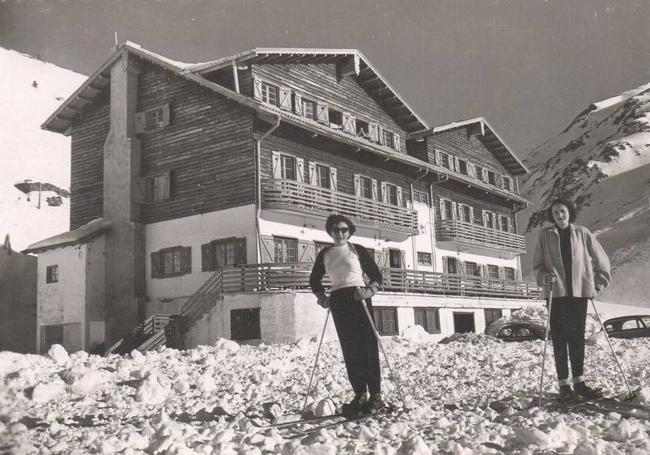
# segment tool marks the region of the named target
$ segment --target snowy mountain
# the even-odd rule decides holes
[[[568,197],[575,201],[579,211],[577,223],[585,225],[598,235],[612,262],[614,279],[612,286],[601,295],[602,300],[623,304],[650,306],[650,212],[649,208],[650,184],[650,83],[616,96],[593,104],[575,118],[565,130],[533,151],[526,162],[532,172],[522,186],[522,194],[534,203],[519,215],[520,232],[526,232],[529,252],[523,259],[524,273],[530,273],[530,264],[538,231],[544,220],[544,210],[553,199],[560,196]]]
[[[70,143],[69,138],[41,130],[40,126],[55,109],[85,80],[84,76],[14,51],[0,48],[0,121],[0,237],[10,234],[13,249],[22,250],[31,243],[68,230],[69,226]]]

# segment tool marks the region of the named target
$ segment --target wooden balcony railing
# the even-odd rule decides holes
[[[454,241],[496,248],[522,254],[526,252],[526,247],[525,236],[518,234],[487,228],[482,226],[457,220],[438,220],[436,227],[436,236],[438,241]]]
[[[536,300],[541,298],[541,289],[532,283],[522,281],[495,279],[472,276],[390,268],[382,268],[383,284],[380,291],[468,297],[487,297],[525,299],[532,299]],[[298,263],[294,264],[255,264],[223,269],[223,293],[254,292],[309,288],[309,278],[312,267],[312,263]]]
[[[367,224],[414,234],[419,232],[417,212],[412,209],[393,205],[315,186],[304,184],[294,180],[278,179],[266,179],[262,181],[263,204],[264,208],[277,208],[294,210],[322,215],[327,215],[331,213],[339,213],[349,217],[358,223]]]

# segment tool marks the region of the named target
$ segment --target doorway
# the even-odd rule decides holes
[[[401,250],[397,249],[389,249],[389,267],[392,268],[404,268],[402,262],[402,254]]]
[[[474,313],[458,312],[453,312],[454,326],[454,333],[462,333],[475,332]]]

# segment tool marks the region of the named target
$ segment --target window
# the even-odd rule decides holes
[[[315,253],[317,256],[319,252],[325,248],[333,245],[332,243],[320,242],[314,242],[315,246]]]
[[[398,335],[397,308],[375,307],[373,310],[373,318],[376,328],[380,335]]]
[[[448,154],[444,153],[440,153],[440,158],[441,162],[440,165],[445,168],[450,169],[451,169],[450,160],[450,158]]]
[[[494,228],[493,215],[491,212],[485,212],[486,227],[490,228]]]
[[[58,281],[58,265],[51,265],[46,267],[46,283],[57,283]]]
[[[191,247],[176,246],[176,247],[165,248],[151,254],[151,260],[152,278],[164,278],[183,275],[191,272]]]
[[[360,177],[359,181],[360,187],[360,193],[361,197],[368,199],[373,199],[372,190],[372,179],[367,177],[361,176]]]
[[[458,162],[459,166],[459,172],[464,175],[468,175],[468,164],[467,162],[463,160],[459,160]]]
[[[336,129],[342,129],[343,123],[343,117],[342,112],[334,109],[329,108],[329,117],[330,127]]]
[[[510,267],[505,267],[504,270],[505,279],[514,281],[516,279],[515,274],[515,269]]]
[[[278,87],[277,87],[266,82],[261,82],[261,100],[266,103],[276,106],[278,106]]]
[[[478,180],[483,181],[483,168],[479,166],[476,166],[475,169],[475,175]]]
[[[276,263],[293,263],[298,262],[298,243],[296,239],[285,238],[281,237],[274,237],[274,259]]]
[[[421,191],[415,190],[414,189],[413,197],[415,202],[421,203],[426,205],[429,206],[429,195],[426,193]]]
[[[452,257],[444,257],[443,260],[443,269],[445,269],[445,273],[454,274],[458,274],[458,270],[456,258]]]
[[[475,224],[483,225],[483,222],[481,210],[475,208],[473,212],[474,214],[474,220],[473,220]]]
[[[485,321],[485,323],[486,327],[492,323],[496,321],[502,317],[502,310],[500,309],[484,309]]]
[[[440,333],[439,312],[438,308],[414,308],[414,318],[415,324],[419,325],[425,329],[429,333],[435,334],[436,333]]]
[[[384,145],[393,149],[395,149],[395,134],[389,131],[383,130],[382,133],[382,139],[383,145]]]
[[[296,175],[296,161],[294,157],[287,155],[282,154],[280,157],[280,178],[284,179],[293,180],[297,180]]]
[[[507,216],[502,216],[500,217],[501,223],[501,230],[505,232],[509,232],[509,220]]]
[[[302,108],[304,117],[314,120],[316,120],[316,103],[310,100],[302,99]]]
[[[389,267],[394,268],[402,268],[403,264],[402,257],[402,251],[398,249],[389,249]]]
[[[261,339],[260,320],[260,308],[252,308],[250,309],[239,309],[231,310],[230,317],[231,339],[237,341],[256,339]]]
[[[624,321],[621,327],[622,330],[629,330],[641,328],[639,324],[639,321],[635,319],[631,320],[628,320]]]
[[[246,253],[246,238],[230,238],[215,240],[209,243],[202,245],[202,271],[211,271],[219,268],[236,266],[247,262]]]
[[[645,327],[650,328],[650,317],[645,316],[643,317],[642,318],[642,322],[644,323]]]
[[[465,205],[462,205],[462,209],[463,219],[464,222],[471,223],[472,219],[471,212],[472,212],[469,206]]]
[[[444,219],[452,219],[453,217],[453,206],[451,201],[447,200],[443,200],[443,207],[444,211],[443,216]]]
[[[327,189],[331,188],[330,171],[330,167],[318,164],[317,163],[315,167],[316,175],[316,185],[322,188],[327,188]]]
[[[509,177],[503,176],[502,180],[503,188],[506,190],[511,191],[511,181]]]
[[[494,171],[488,171],[487,173],[488,179],[488,183],[492,185],[496,185],[496,177]]]
[[[145,200],[148,202],[155,202],[169,199],[171,195],[171,172],[166,172],[166,173],[145,178]]]
[[[421,265],[426,265],[431,266],[432,264],[432,257],[431,253],[423,252],[417,252],[417,256],[418,264]]]
[[[498,266],[488,264],[487,267],[487,272],[488,278],[498,279],[499,277],[499,270]]]
[[[142,133],[157,130],[163,128],[170,123],[170,108],[169,104],[164,104],[135,114],[135,129],[136,133]]]
[[[369,138],[369,123],[360,119],[356,119],[356,134],[365,138]]]
[[[385,202],[392,205],[398,205],[397,186],[392,184],[387,184],[384,185],[386,189],[384,197],[385,197]]]
[[[467,275],[474,276],[479,276],[481,275],[480,270],[480,268],[477,263],[473,262],[465,262],[465,266]]]

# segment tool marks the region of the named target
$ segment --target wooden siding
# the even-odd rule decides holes
[[[501,174],[511,175],[480,140],[480,129],[475,126],[468,126],[438,133],[428,138],[428,154],[429,162],[434,163],[435,161],[434,154],[436,149],[469,162],[489,168]]]
[[[477,209],[480,210],[485,210],[496,213],[500,216],[508,216],[513,227],[515,226],[514,214],[511,208],[506,207],[481,199],[472,197],[466,194],[455,191],[439,186],[434,186],[433,191],[434,195],[434,205],[437,214],[437,218],[440,219],[440,199],[442,198],[473,207],[475,214]]]
[[[355,194],[354,183],[354,174],[359,174],[382,181],[389,182],[401,187],[404,200],[410,200],[409,185],[405,176],[399,173],[385,168],[375,167],[363,162],[315,148],[273,135],[262,141],[261,167],[261,178],[273,178],[272,165],[272,150],[292,155],[305,160],[303,181],[308,183],[308,161],[313,161],[337,168],[337,186],[339,191],[353,195]],[[354,151],[349,154],[354,157]]]
[[[104,94],[93,104],[86,108],[80,120],[73,125],[71,133],[71,163],[70,230],[73,230],[94,219],[103,216],[103,157],[104,145],[109,129],[109,90]]]
[[[362,120],[369,122],[375,122],[385,129],[401,136],[401,152],[406,154],[406,136],[404,132],[387,112],[354,80],[354,76],[348,76],[338,79],[335,64],[254,64],[252,68],[252,76],[268,81],[276,85],[288,87],[309,99],[328,103],[330,107],[351,113]]]
[[[255,203],[253,121],[253,113],[234,102],[153,65],[148,65],[140,76],[139,87],[138,110],[144,110],[168,102],[171,110],[171,123],[162,129],[141,135],[142,176],[152,176],[169,170],[172,174],[172,195],[168,200],[147,204],[143,207],[143,221],[150,223]]]

